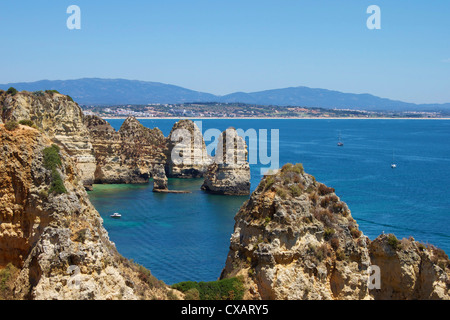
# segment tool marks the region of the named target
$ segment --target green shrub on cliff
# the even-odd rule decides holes
[[[60,148],[56,145],[51,145],[53,146],[47,148],[43,150],[44,156],[44,167],[49,170],[51,170],[55,169],[62,164],[61,159],[59,154]]]
[[[11,95],[13,96],[17,94],[18,92],[15,88],[11,87],[6,91],[6,93]]]
[[[304,169],[302,164],[300,163],[298,163],[294,165],[290,163],[288,163],[284,165],[281,170],[282,173],[287,173],[291,172],[299,174],[303,174],[304,173]]]
[[[60,148],[56,145],[51,145],[53,146],[47,148],[43,150],[44,158],[44,167],[47,169],[52,171],[52,181],[50,186],[49,193],[54,193],[58,194],[67,193],[64,183],[57,169],[58,167],[62,165],[61,159],[59,153]]]
[[[64,185],[64,183],[60,175],[56,169],[53,169],[52,172],[52,182],[49,191],[49,193],[53,193],[60,194],[67,193],[67,191]]]
[[[271,175],[266,177],[264,191],[266,191],[270,189],[272,187],[275,182],[275,178]]]
[[[297,197],[301,195],[303,191],[304,185],[302,189],[302,185],[298,184],[296,184],[289,187],[289,188],[291,192],[292,196]]]
[[[19,127],[19,123],[18,123],[15,121],[10,121],[5,124],[5,126],[6,130],[10,131],[14,131],[15,130]]]
[[[397,250],[401,248],[400,242],[394,234],[389,234],[387,238],[387,241],[389,245],[392,249]]]
[[[45,90],[46,93],[51,94],[55,93],[59,94],[60,93],[56,90]]]
[[[21,120],[20,119],[19,124],[31,127],[34,127],[35,125],[33,121],[31,120]]]
[[[245,290],[241,279],[236,277],[209,282],[195,282],[191,281],[178,283],[173,285],[172,288],[180,291],[188,295],[185,297],[192,299],[197,297],[197,291],[199,300],[242,300],[244,295]]]
[[[188,290],[185,292],[185,300],[191,300],[189,301],[196,300],[200,300],[200,293],[197,288],[193,288]]]
[[[303,184],[304,179],[302,176],[304,173],[304,169],[302,164],[300,163],[295,164],[287,163],[275,174],[273,172],[265,177],[264,191],[269,191],[275,184],[276,186],[275,190],[278,195],[284,199],[290,194],[294,197],[300,196],[303,192],[305,188]]]

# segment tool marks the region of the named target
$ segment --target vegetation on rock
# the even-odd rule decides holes
[[[25,120],[20,120],[19,123],[21,125],[23,125],[35,128],[36,127],[33,121],[28,119],[23,119]]]
[[[60,149],[57,145],[53,145],[43,150],[44,156],[44,167],[47,169],[52,171],[52,181],[48,192],[51,193],[62,194],[67,192],[66,187],[65,189],[64,183],[57,169],[62,164],[61,159],[59,153]]]
[[[56,90],[45,90],[45,92],[51,94],[55,93],[59,94],[60,93]]]
[[[20,124],[15,121],[9,121],[5,124],[5,127],[8,131],[12,131],[16,130],[19,126],[19,125]]]
[[[172,288],[180,291],[186,294],[186,300],[242,300],[244,295],[244,287],[241,278],[237,277],[236,277],[210,282],[195,282],[191,281],[178,283],[173,285]]]
[[[17,276],[18,276],[19,270],[10,263],[4,268],[4,269],[0,270],[0,300],[9,300],[13,298],[14,284],[14,282]]]
[[[17,94],[18,92],[15,88],[11,87],[5,92],[8,94],[13,96]]]
[[[58,146],[54,144],[51,147],[45,148],[43,152],[44,156],[44,167],[49,170],[51,170],[55,169],[60,166],[62,165],[61,159],[59,154],[60,150]]]

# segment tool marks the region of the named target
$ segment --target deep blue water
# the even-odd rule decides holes
[[[413,236],[416,240],[435,245],[450,253],[450,198],[448,194],[448,183],[450,179],[450,121],[443,120],[244,120],[209,119],[202,121],[202,129],[216,128],[222,131],[231,126],[243,129],[280,129],[280,164],[302,162],[306,172],[315,176],[317,180],[335,188],[338,195],[347,203],[364,234],[373,239],[383,232],[396,234],[398,238]],[[191,189],[193,194],[152,194],[152,184],[144,185],[95,186],[94,191],[89,193],[91,200],[104,219],[104,224],[120,253],[149,268],[155,276],[169,284],[187,280],[200,281],[212,281],[218,278],[225,262],[229,247],[229,241],[234,225],[234,216],[247,197],[231,197],[208,195],[199,190],[203,181],[169,179],[170,189]],[[167,137],[176,120],[140,120],[144,125],[151,128],[159,127]],[[256,188],[261,178],[260,165],[251,165],[252,189]],[[108,218],[112,212],[120,212],[124,216],[119,221]],[[123,120],[109,120],[113,127],[119,129]],[[341,148],[336,146],[339,133],[345,145]],[[393,150],[398,167],[392,170]]]

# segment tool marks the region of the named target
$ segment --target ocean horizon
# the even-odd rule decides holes
[[[447,195],[447,182],[450,178],[450,145],[450,120],[434,121],[410,121],[415,119],[232,119],[194,119],[201,122],[203,132],[211,128],[223,131],[231,126],[245,130],[256,129],[279,130],[279,166],[288,163],[302,163],[306,172],[314,176],[319,181],[335,189],[338,196],[347,203],[362,232],[372,240],[382,233],[394,233],[399,239],[411,237],[418,241],[436,246],[450,253],[450,199]],[[89,192],[90,199],[104,220],[104,225],[122,255],[150,269],[153,275],[169,284],[185,281],[213,281],[219,277],[227,256],[234,225],[234,217],[240,207],[249,197],[221,196],[208,194],[200,190],[203,179],[184,180],[180,179],[169,179],[169,189],[191,190],[192,194],[156,194],[152,192],[152,183],[141,185],[95,185],[93,191]],[[140,119],[143,125],[150,128],[158,127],[167,137],[178,118],[170,119]],[[262,178],[261,169],[264,165],[251,163],[251,191],[255,189]],[[106,119],[115,129],[119,129],[125,119]],[[114,212],[121,212],[123,219],[115,220],[108,216]],[[343,140],[344,147],[337,147],[338,135]],[[393,160],[398,164],[396,169],[390,168]]]

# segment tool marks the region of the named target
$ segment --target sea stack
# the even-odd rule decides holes
[[[234,128],[229,128],[221,134],[218,140],[218,144],[216,154],[214,158],[214,162],[209,166],[205,176],[204,182],[201,189],[210,193],[225,195],[250,195],[250,168],[247,160],[248,154],[247,147],[244,139],[238,135]]]
[[[179,120],[173,127],[169,135],[168,140],[167,159],[166,170],[168,177],[175,178],[202,178],[211,160],[207,153],[206,146],[201,132],[197,125],[192,120]]]
[[[448,257],[442,250],[416,242],[413,238],[399,240],[392,234],[379,236],[373,242],[361,232],[348,207],[335,193],[334,189],[316,181],[314,177],[305,173],[301,164],[287,164],[275,174],[265,176],[248,201],[244,203],[235,218],[235,226],[225,267],[220,278],[240,276],[244,279],[246,290],[245,299],[318,300],[402,299],[411,300],[434,299],[449,299],[450,263]],[[368,282],[373,270],[380,281]]]
[[[168,180],[165,173],[164,165],[162,164],[155,164],[153,170],[153,192],[163,192],[168,191]]]

